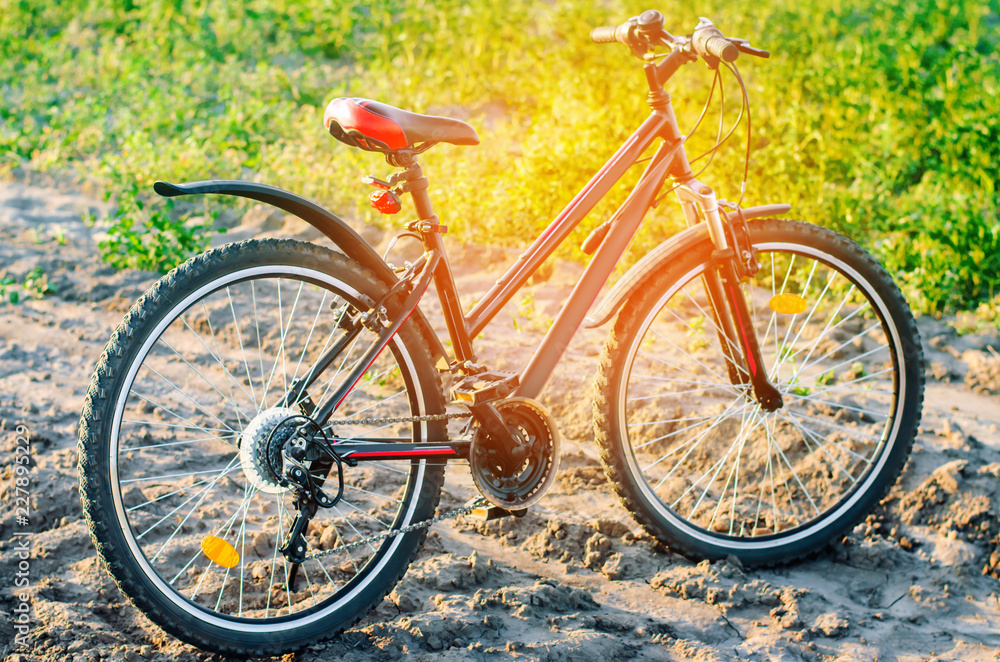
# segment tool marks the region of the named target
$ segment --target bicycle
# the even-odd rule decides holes
[[[922,351],[912,315],[890,276],[855,243],[825,228],[774,218],[791,210],[787,203],[746,208],[722,200],[693,174],[664,83],[682,66],[702,58],[719,77],[725,68],[739,81],[749,122],[747,90],[733,62],[741,54],[769,57],[744,39],[728,38],[705,18],[688,37],[668,34],[661,13],[651,10],[618,26],[592,30],[593,41],[623,43],[642,59],[651,114],[471,310],[463,312],[418,156],[436,143],[478,144],[476,130],[459,120],[419,115],[373,101],[343,98],[330,102],[323,121],[332,135],[345,144],[380,153],[398,170],[385,181],[369,176],[372,204],[385,214],[400,211],[402,194],[410,194],[417,217],[402,234],[422,242],[424,255],[400,267],[390,266],[343,221],[302,197],[260,184],[230,180],[154,185],[161,196],[213,193],[246,197],[274,205],[318,227],[342,252],[290,240],[250,240],[207,251],[171,271],[140,298],[114,333],[97,366],[81,420],[80,488],[95,546],[126,597],[160,627],[189,643],[222,653],[271,654],[293,650],[352,626],[393,588],[415,556],[431,523],[482,508],[488,516],[516,515],[542,498],[558,470],[560,439],[556,423],[537,398],[650,208],[670,191],[677,195],[688,227],[647,254],[618,281],[586,321],[592,327],[614,320],[599,365],[594,398],[595,432],[604,469],[626,508],[649,533],[676,550],[701,559],[734,555],[746,564],[778,564],[810,554],[859,521],[894,484],[912,445],[920,415],[923,387]],[[594,206],[657,139],[660,143],[626,202],[584,242],[592,260],[525,369],[507,373],[478,364],[472,342]],[[435,516],[448,460],[466,460],[482,499]],[[417,306],[433,280],[454,352],[451,357]],[[451,419],[466,425],[454,439],[448,435]],[[442,377],[451,381],[451,399],[444,395]]]

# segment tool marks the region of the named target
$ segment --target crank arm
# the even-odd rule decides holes
[[[511,433],[501,415],[492,403],[488,402],[475,405],[466,405],[480,424],[482,430],[491,439],[491,453],[501,453],[504,458],[510,460],[519,452],[524,453],[524,448]],[[519,460],[512,460],[517,463]]]

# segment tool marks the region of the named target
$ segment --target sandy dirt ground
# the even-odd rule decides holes
[[[307,661],[416,659],[669,660],[1000,660],[1000,429],[1000,360],[989,349],[1000,349],[998,335],[957,335],[944,320],[920,320],[929,376],[921,431],[903,476],[879,509],[846,536],[808,560],[773,569],[743,569],[736,561],[696,562],[667,550],[641,531],[615,497],[600,468],[591,425],[590,389],[606,329],[586,330],[574,342],[545,399],[564,433],[562,468],[550,493],[525,518],[483,523],[465,518],[435,525],[422,552],[396,590],[355,627],[338,638],[285,658]],[[6,660],[174,660],[213,659],[161,632],[125,600],[98,559],[83,518],[76,478],[78,421],[96,359],[129,305],[156,279],[152,273],[115,272],[96,258],[98,231],[82,223],[84,213],[102,214],[103,203],[43,182],[0,184],[0,268],[19,277],[38,266],[47,273],[55,295],[0,307],[0,617],[0,653]],[[530,299],[515,300],[480,347],[483,360],[497,368],[516,368],[523,362],[582,269],[560,263],[547,281],[530,287]],[[29,430],[33,462],[31,470],[30,646],[15,646],[17,547],[15,452],[17,425]],[[233,221],[229,239],[260,235],[317,238],[303,223],[261,211]],[[496,277],[471,270],[506,257],[502,251],[455,249],[460,288],[474,298]],[[441,506],[455,507],[472,493],[467,470],[452,466]],[[386,241],[369,227],[370,239]]]

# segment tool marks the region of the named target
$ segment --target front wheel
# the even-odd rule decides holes
[[[771,413],[762,408],[739,375],[745,371],[740,345],[719,331],[702,278],[712,267],[710,242],[705,242],[647,280],[647,286],[621,308],[604,349],[595,398],[595,425],[605,470],[627,508],[641,525],[664,543],[692,557],[718,558],[733,554],[746,564],[778,564],[816,551],[867,514],[894,483],[908,455],[918,426],[923,394],[923,355],[912,315],[892,279],[873,258],[849,240],[829,230],[793,221],[768,220],[750,223],[750,240],[759,254],[760,272],[741,283],[770,380],[779,389],[785,405]]]
[[[80,479],[84,507],[96,547],[123,593],[156,624],[191,644],[225,654],[264,655],[291,651],[350,627],[384,597],[403,574],[423,541],[426,529],[386,538],[389,531],[430,519],[438,502],[445,467],[422,461],[382,461],[345,468],[342,501],[317,511],[305,532],[306,561],[292,565],[279,550],[296,514],[293,492],[274,469],[282,463],[272,442],[284,421],[310,412],[307,401],[291,402],[291,384],[306,374],[328,348],[344,347],[307,391],[317,405],[330,396],[355,366],[375,336],[365,329],[349,343],[342,320],[349,308],[366,310],[387,288],[358,263],[326,249],[298,242],[267,240],[233,244],[197,256],[161,279],[136,303],[115,332],[98,364],[80,423]],[[444,413],[440,380],[414,323],[408,321],[344,399],[327,434],[358,441],[377,438],[444,439],[446,431],[441,421],[406,422],[407,417]],[[332,495],[337,493],[338,472],[308,467]]]

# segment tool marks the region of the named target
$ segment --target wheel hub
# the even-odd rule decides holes
[[[240,440],[240,459],[243,470],[249,481],[260,491],[273,494],[280,494],[290,489],[291,485],[281,474],[283,464],[281,453],[283,445],[295,432],[302,417],[300,413],[292,409],[281,407],[274,407],[263,411],[253,418],[245,429]],[[293,418],[298,420],[293,424],[283,424]]]

